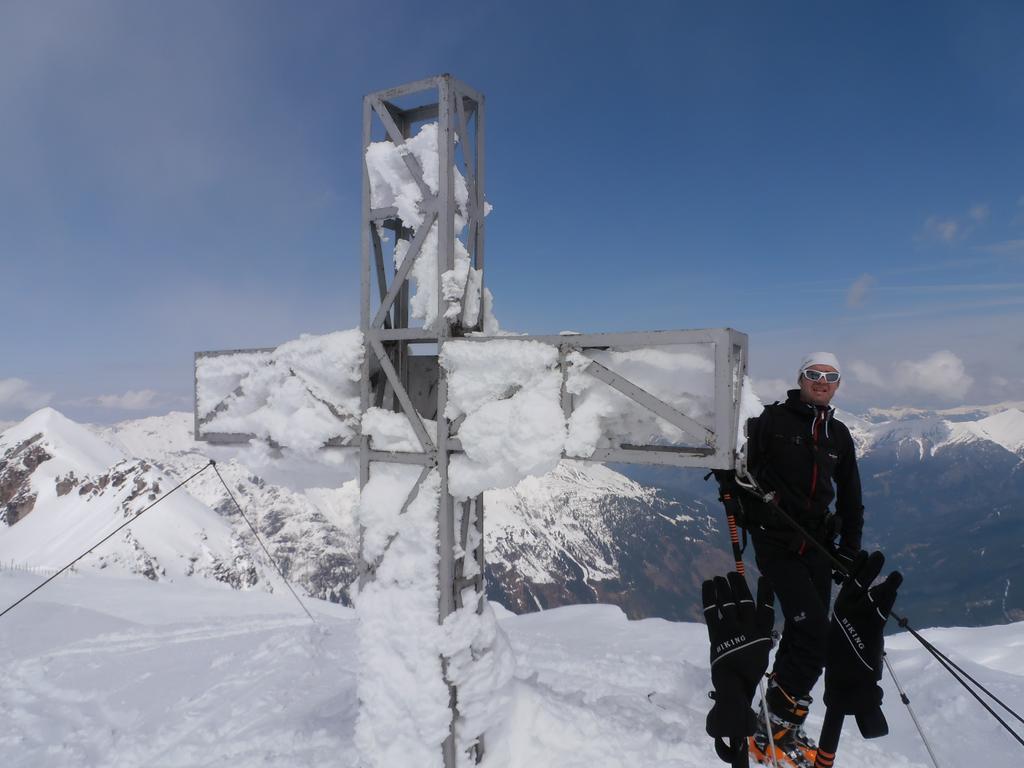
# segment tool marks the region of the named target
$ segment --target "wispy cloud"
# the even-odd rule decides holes
[[[863,274],[851,285],[847,292],[846,301],[847,306],[851,308],[862,306],[869,292],[877,280],[871,275],[867,274]]]
[[[915,274],[941,272],[945,270],[960,270],[964,268],[982,267],[988,265],[996,265],[1018,259],[1021,254],[1016,254],[1010,251],[1000,253],[987,256],[977,256],[937,260],[922,264],[885,269],[884,273],[888,275]],[[981,251],[986,246],[971,246],[972,251]]]
[[[948,245],[965,239],[978,227],[982,225],[990,218],[991,210],[988,203],[975,203],[964,214],[953,216],[946,216],[932,215],[927,218],[917,239],[927,242],[940,242]]]
[[[52,393],[38,391],[34,389],[30,382],[19,378],[0,379],[0,408],[13,409],[35,410],[48,404],[53,397]]]
[[[982,251],[995,254],[1024,254],[1024,239],[1013,239],[981,246],[975,246],[976,250]]]
[[[962,399],[974,383],[972,378],[967,372],[962,360],[951,351],[942,350],[920,360],[904,360],[890,366],[888,372],[884,373],[876,367],[862,360],[855,360],[848,367],[857,380],[868,386],[886,389],[893,393],[916,393],[935,396],[951,400]]]
[[[1011,225],[1024,225],[1024,195],[1017,199],[1017,211],[1011,221]]]
[[[963,230],[961,224],[957,220],[952,218],[944,219],[937,216],[930,216],[925,222],[922,229],[921,239],[931,241],[938,241],[946,243],[951,243],[957,240],[958,236]]]
[[[847,368],[857,380],[870,386],[881,387],[885,387],[885,381],[879,370],[875,367],[861,360],[854,360],[846,366]]]
[[[859,315],[852,320],[875,320],[917,317],[939,314],[946,315],[960,311],[981,310],[990,309],[994,310],[1024,305],[1024,297],[1006,297],[954,303],[940,303],[924,304],[897,310],[877,312],[869,315]]]
[[[933,294],[958,293],[991,293],[1005,291],[1019,291],[1024,290],[1024,283],[1017,282],[1013,283],[951,283],[945,284],[939,283],[886,286],[877,289],[889,293],[910,293]]]
[[[118,394],[109,394],[86,398],[75,402],[74,404],[96,407],[113,410],[134,411],[142,411],[172,405],[182,405],[182,397],[175,397],[150,389],[141,390],[131,390]]]
[[[760,400],[767,403],[772,401],[785,399],[787,390],[794,387],[795,383],[788,383],[784,380],[780,378],[773,378],[765,379],[751,378],[751,384],[755,393]]]

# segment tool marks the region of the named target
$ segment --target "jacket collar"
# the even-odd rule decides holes
[[[805,402],[801,398],[801,393],[800,389],[792,389],[787,391],[787,399],[785,403],[786,407],[798,414],[809,418],[813,418],[823,411],[822,417],[826,420],[830,420],[834,413],[834,408],[830,406],[825,406],[821,407]]]

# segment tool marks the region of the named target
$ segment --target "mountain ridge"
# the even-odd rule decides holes
[[[71,558],[113,525],[112,513],[98,511],[101,504],[126,511],[216,458],[217,466],[287,577],[310,595],[346,604],[358,566],[358,488],[352,451],[326,451],[316,458],[290,456],[261,444],[240,448],[197,443],[192,437],[193,414],[178,412],[101,427],[77,424],[52,409],[44,409],[0,435],[0,512],[18,524],[0,527],[0,560],[53,568],[57,552]],[[610,602],[618,605],[632,618],[699,619],[701,574],[727,570],[732,562],[714,484],[701,482],[699,473],[563,461],[551,474],[528,478],[513,488],[486,492],[485,530],[489,597],[520,613],[578,602]],[[875,423],[844,413],[859,445],[869,518],[865,546],[883,546],[895,566],[920,575],[922,583],[964,592],[962,609],[978,622],[1013,621],[1024,606],[1006,584],[1005,566],[1018,556],[1001,540],[1012,541],[1019,527],[1018,480],[1024,477],[1024,413],[1013,407],[969,422],[929,416]],[[215,474],[207,472],[194,479],[181,494],[213,516],[207,525],[195,525],[208,538],[203,547],[182,544],[201,566],[196,575],[217,579],[237,588],[274,590],[280,582]],[[182,559],[148,542],[145,529],[110,543],[114,553],[90,561],[93,567],[141,573],[152,579],[185,577],[187,568],[169,568],[166,561]],[[63,525],[87,512],[103,518],[63,549],[54,549],[44,532],[31,537],[17,531],[45,527],[36,515],[52,506],[53,524]],[[950,557],[972,562],[972,584],[934,578],[932,562],[948,562]],[[921,590],[934,622],[948,615],[937,589]],[[995,471],[1000,483],[975,487],[974,478]],[[112,476],[123,475],[115,492]]]

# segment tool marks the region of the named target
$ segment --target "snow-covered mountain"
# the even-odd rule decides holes
[[[180,480],[149,458],[126,455],[88,428],[70,421],[52,409],[43,409],[0,435],[0,517],[6,524],[0,537],[0,562],[55,570],[76,557],[137,513]],[[144,516],[109,543],[97,548],[83,562],[84,567],[129,571],[154,580],[179,578],[197,574],[235,586],[252,586],[262,578],[262,566],[249,555],[242,539],[222,517],[187,492],[169,497],[160,514]]]
[[[47,407],[0,434],[0,514],[6,525],[0,527],[0,563],[48,571],[65,565],[209,461],[202,445],[191,441],[191,417],[184,413],[142,420],[102,429],[79,425]],[[275,589],[283,586],[218,477],[211,467],[82,560],[77,568],[139,573],[154,581],[202,577],[237,588]],[[353,510],[358,491],[354,484],[296,492],[266,482],[236,461],[222,461],[217,467],[252,522],[270,543],[278,567],[312,594],[338,600],[354,569]]]
[[[879,421],[884,412],[876,411],[870,419],[843,412],[837,414],[850,428],[862,457],[874,452],[892,452],[901,460],[915,455],[920,459],[934,456],[945,448],[976,443],[989,443],[1024,459],[1024,404],[1019,407],[1008,405],[1003,409],[991,411],[973,407],[940,412],[921,411],[909,409],[883,414],[890,417]]]
[[[0,510],[7,525],[0,526],[0,563],[52,571],[74,558],[144,505],[212,459],[288,579],[311,596],[349,604],[349,587],[356,579],[358,527],[355,517],[358,494],[352,450],[338,449],[321,457],[277,456],[261,446],[243,449],[213,446],[192,440],[192,414],[176,413],[97,428],[76,424],[52,409],[44,409],[0,435]],[[714,517],[700,503],[688,504],[668,499],[604,466],[566,461],[545,477],[529,478],[511,489],[486,493],[489,596],[516,611],[527,611],[575,602],[614,602],[634,616],[698,617],[699,581],[692,573],[694,561],[723,569],[728,561],[715,543],[718,533]],[[273,589],[282,585],[215,472],[207,470],[83,561],[78,569],[104,568],[139,573],[153,580],[209,577],[239,588]],[[172,526],[180,538],[168,539]]]
[[[527,478],[512,489],[488,492],[485,497],[485,533],[488,563],[488,596],[518,612],[569,604],[598,602],[618,604],[630,617],[700,618],[700,573],[727,570],[730,561],[721,547],[720,518],[700,500],[678,500],[601,465],[564,461],[552,473],[538,478]]]
[[[100,428],[77,424],[46,408],[0,434],[0,563],[52,571],[72,559],[155,497],[212,459],[289,579],[309,595],[347,604],[357,565],[356,466],[352,450],[336,449],[315,457],[285,456],[259,445],[242,449],[215,446],[192,439],[193,415],[177,413]],[[703,482],[700,473],[563,462],[551,473],[487,495],[485,527],[489,597],[520,613],[572,603],[604,602],[618,604],[631,617],[698,618],[700,578],[728,568],[731,559],[713,484]],[[919,625],[994,623],[1024,617],[1024,596],[1013,582],[1024,561],[1024,412],[1012,407],[990,413],[981,408],[943,414],[912,412],[881,421],[841,414],[858,440],[867,509],[866,543],[883,548],[908,575],[904,604],[914,604]],[[280,590],[279,580],[215,473],[207,471],[84,560],[78,568],[140,573],[153,580],[211,579],[242,589]]]

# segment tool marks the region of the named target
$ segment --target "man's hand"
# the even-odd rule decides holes
[[[846,578],[848,573],[852,573],[854,563],[860,550],[852,548],[840,543],[840,546],[833,551],[833,555],[842,565],[845,570],[845,572],[839,568],[833,567],[832,577],[837,585],[842,585]]]
[[[877,551],[870,555],[862,551],[855,558],[850,569],[851,573],[836,599],[832,615],[825,670],[825,686],[824,701],[828,709],[846,715],[855,715],[862,735],[868,739],[888,734],[888,726],[881,709],[883,693],[877,681],[881,680],[884,649],[883,630],[902,580],[900,572],[891,572],[884,582],[872,587],[884,564],[884,555]]]
[[[759,579],[756,605],[743,577],[734,571],[702,583],[702,596],[710,643],[711,678],[715,689],[711,695],[715,702],[706,719],[706,732],[715,738],[719,756],[729,761],[723,739],[731,739],[734,751],[743,738],[755,733],[756,717],[751,707],[755,689],[767,666],[774,620],[774,595],[765,577]]]

